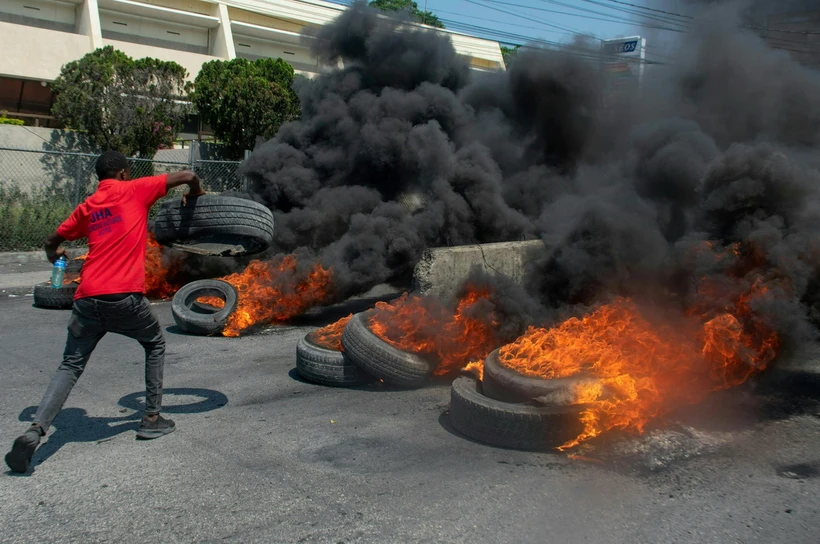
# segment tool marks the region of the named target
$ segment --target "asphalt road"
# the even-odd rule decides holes
[[[0,474],[0,542],[113,542],[370,543],[414,542],[607,543],[707,542],[816,543],[820,532],[820,417],[816,399],[754,392],[747,388],[716,396],[685,419],[675,419],[641,437],[610,436],[585,452],[590,461],[572,460],[563,455],[510,451],[477,444],[457,435],[448,425],[449,388],[446,383],[408,392],[377,386],[355,389],[335,389],[303,383],[294,374],[295,342],[311,329],[346,314],[348,307],[313,316],[298,326],[275,327],[240,339],[189,337],[175,331],[168,302],[154,306],[167,331],[165,414],[177,421],[177,432],[153,441],[135,441],[143,390],[142,350],[136,342],[112,335],[103,340],[35,458],[35,470],[27,475]],[[63,349],[68,312],[34,309],[28,296],[0,299],[0,430],[4,452],[31,418]]]

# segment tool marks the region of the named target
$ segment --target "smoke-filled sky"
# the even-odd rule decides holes
[[[712,275],[727,297],[762,281],[770,293],[756,302],[768,325],[806,335],[818,288],[820,216],[820,74],[793,61],[787,52],[772,50],[742,25],[736,8],[722,4],[691,8],[697,28],[682,49],[668,52],[670,62],[653,70],[640,94],[623,101],[604,97],[605,82],[596,61],[562,50],[524,49],[505,73],[471,73],[445,36],[384,19],[362,4],[355,4],[312,40],[315,53],[326,61],[343,60],[344,68],[298,83],[303,118],[284,126],[275,138],[258,146],[243,166],[255,196],[274,209],[277,252],[308,248],[333,270],[339,298],[387,281],[405,281],[425,247],[543,238],[549,251],[530,276],[526,294],[545,310],[597,303],[614,294],[659,297],[689,307],[702,302],[695,282]]]

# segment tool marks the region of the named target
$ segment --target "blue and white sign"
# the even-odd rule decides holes
[[[601,44],[602,57],[601,67],[605,80],[605,103],[614,104],[619,100],[630,100],[639,98],[641,90],[644,71],[646,44],[646,39],[639,36],[633,36],[607,40],[603,40]]]
[[[634,40],[604,43],[604,52],[608,54],[629,53],[635,52],[638,48],[639,39],[634,39]]]

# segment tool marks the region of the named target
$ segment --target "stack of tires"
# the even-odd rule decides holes
[[[161,244],[199,255],[208,255],[216,257],[238,257],[254,255],[266,251],[273,242],[273,212],[263,205],[250,199],[232,196],[207,194],[189,200],[183,205],[179,199],[170,199],[163,202],[151,228],[157,241]],[[190,282],[177,291],[172,301],[172,314],[178,327],[188,334],[207,336],[221,334],[230,316],[238,305],[238,291],[231,285],[221,280],[207,279]],[[222,305],[214,306],[198,302],[201,297],[216,297],[222,299]]]
[[[583,429],[580,417],[586,406],[574,403],[574,387],[593,378],[582,376],[547,380],[525,376],[501,365],[496,349],[485,360],[482,379],[471,373],[463,373],[451,385],[450,421],[457,431],[475,441],[506,448],[542,451],[559,446],[578,436]],[[304,379],[319,384],[333,386],[353,386],[366,384],[378,380],[391,385],[407,388],[421,387],[428,382],[435,368],[434,363],[417,354],[401,351],[380,338],[370,330],[367,323],[370,311],[353,315],[343,329],[339,349],[332,349],[320,343],[312,331],[297,343],[297,370]]]
[[[572,403],[574,399],[573,389],[577,384],[593,379],[588,377],[572,377],[548,380],[524,376],[502,365],[498,359],[498,350],[494,350],[485,360],[482,380],[472,374],[465,373],[454,381],[451,388],[450,422],[455,429],[470,439],[495,446],[517,449],[542,451],[559,446],[578,436],[584,428],[579,416],[586,406]]]
[[[319,344],[311,332],[297,343],[297,369],[301,376],[307,380],[324,385],[335,386],[348,386],[361,385],[378,380],[391,385],[407,388],[421,387],[429,381],[435,367],[434,363],[417,354],[401,351],[380,338],[369,329],[367,322],[371,312],[364,312],[355,315],[350,319],[344,329],[341,339],[341,350],[335,350]]]

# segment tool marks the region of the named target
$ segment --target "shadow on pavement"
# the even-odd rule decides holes
[[[32,469],[37,465],[45,461],[58,451],[62,446],[70,442],[99,442],[104,441],[124,432],[138,429],[141,415],[137,413],[121,417],[90,417],[85,410],[80,408],[64,408],[57,416],[51,425],[54,430],[36,451],[32,460],[32,468],[25,474],[30,474]],[[34,417],[37,407],[31,406],[23,410],[19,417],[20,421],[30,422]]]
[[[343,389],[360,391],[381,392],[401,392],[406,391],[411,392],[422,388],[407,388],[384,383],[377,380],[371,383],[353,386],[329,386],[312,382],[303,378],[296,367],[288,371],[288,375],[292,380],[319,388],[325,388],[330,390],[335,389]]]
[[[164,330],[168,333],[175,335],[184,336],[192,338],[204,338],[208,337],[223,338],[222,334],[207,335],[195,334],[187,332],[181,329],[177,324],[167,326]]]
[[[227,396],[218,391],[208,389],[192,388],[169,388],[163,390],[162,414],[184,414],[208,412],[225,406],[228,402]],[[127,395],[118,400],[119,405],[139,412],[144,409],[145,391]],[[174,402],[173,396],[187,396],[202,397],[201,401],[193,403],[179,404]]]
[[[124,432],[137,430],[141,421],[145,395],[145,391],[126,395],[119,400],[118,405],[135,412],[126,416],[116,417],[92,417],[82,408],[63,408],[52,423],[53,431],[36,451],[32,460],[32,468],[24,475],[8,473],[17,476],[30,475],[33,468],[42,463],[57,452],[64,445],[71,442],[101,442],[111,439]],[[164,390],[162,414],[184,414],[208,412],[225,406],[228,401],[227,395],[215,390],[195,388],[170,388]],[[29,406],[21,412],[18,419],[24,422],[31,422],[36,414],[37,406]],[[174,404],[174,396],[189,396],[202,397],[202,401],[183,404]]]

